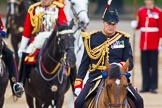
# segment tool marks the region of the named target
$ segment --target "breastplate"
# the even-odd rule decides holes
[[[38,13],[43,12],[44,13],[42,17],[44,18],[41,20],[43,22],[39,22],[41,26],[41,31],[40,29],[41,32],[46,31],[52,31],[53,29],[56,24],[56,20],[58,19],[58,12],[59,12],[58,8],[53,6],[54,7],[50,6],[52,7],[48,6],[50,7],[37,7],[35,10],[35,14],[40,14]]]

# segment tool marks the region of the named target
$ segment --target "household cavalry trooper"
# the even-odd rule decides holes
[[[39,52],[43,45],[46,39],[48,39],[53,30],[56,28],[56,22],[57,20],[57,24],[64,27],[63,25],[67,25],[67,20],[66,16],[64,12],[64,4],[57,0],[40,0],[40,2],[34,4],[29,7],[26,17],[24,25],[24,30],[22,38],[20,47],[18,51],[18,54],[21,59],[20,74],[19,83],[20,81],[23,85],[24,86],[27,74],[29,74],[29,72],[26,72],[25,69],[27,65],[31,65],[36,63],[37,61],[37,59],[36,59],[39,53]],[[62,28],[62,32],[63,30],[65,28]],[[31,39],[31,42],[28,41]],[[25,65],[24,63],[25,60]],[[70,76],[72,75],[71,73]]]

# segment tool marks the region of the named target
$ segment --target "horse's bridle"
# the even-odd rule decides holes
[[[64,55],[60,60],[60,61],[55,60],[50,54],[48,50],[48,54],[47,52],[49,58],[55,63],[57,64],[56,67],[55,66],[52,72],[49,72],[43,64],[42,61],[42,56],[40,56],[39,61],[38,69],[40,73],[40,74],[44,80],[49,81],[53,80],[56,76],[58,76],[59,82],[62,83],[63,79],[63,72],[60,79],[59,77],[59,75],[58,75],[61,71],[65,63],[66,56],[65,58],[66,54],[64,51]],[[59,38],[61,37],[58,37],[62,35],[60,34],[66,34],[73,33],[73,31],[71,30],[64,30],[60,32],[57,32],[57,33],[56,37]],[[43,75],[42,68],[44,72],[51,75],[54,74],[55,74],[54,76],[50,78],[47,78]],[[57,71],[58,71],[56,75],[55,73]]]
[[[81,14],[83,12],[87,13],[88,12],[84,9],[80,10],[77,12],[76,11],[74,8],[74,4],[75,5],[71,0],[69,0],[71,4],[71,8],[74,16],[75,17],[77,22],[79,26],[78,27],[75,31],[74,33],[78,30],[82,28],[82,23],[79,18],[79,16],[78,18],[79,14]],[[80,26],[80,24],[81,24],[81,25]]]
[[[124,101],[126,100],[126,95],[124,100],[122,104],[116,104],[118,103],[112,104],[111,105],[110,97],[108,93],[109,87],[111,85],[106,84],[107,98],[108,96],[109,101],[108,105],[111,107],[109,108],[114,107],[118,107],[122,106],[124,108],[125,106],[125,105]],[[118,97],[117,96],[120,92],[119,85],[118,87],[115,91],[116,95],[117,98],[120,98]],[[123,73],[120,74],[125,76],[125,74]],[[127,84],[127,86],[128,86],[128,85]],[[126,94],[127,94],[127,93],[126,92]]]

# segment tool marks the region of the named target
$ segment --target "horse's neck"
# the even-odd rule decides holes
[[[47,45],[46,44],[44,48],[42,48],[42,52],[41,50],[42,54],[42,59],[44,63],[46,63],[47,66],[51,66],[52,69],[54,64],[56,65],[59,61],[60,62],[61,57],[62,53],[61,55],[58,45],[53,43],[52,41],[51,44],[48,45],[48,43],[46,41]]]
[[[65,11],[66,17],[68,21],[68,23],[73,19],[74,19],[74,23],[77,24],[76,17],[75,19],[74,13],[73,13],[71,8],[71,4],[69,0],[65,0],[65,4],[64,11]],[[75,24],[75,26],[76,26],[76,25]],[[77,25],[77,26],[78,26],[79,25]]]

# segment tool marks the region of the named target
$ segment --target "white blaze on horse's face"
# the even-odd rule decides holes
[[[84,27],[87,26],[89,23],[88,10],[88,0],[71,0],[72,4],[73,2],[73,7],[76,12],[76,14],[77,14],[81,24],[85,24],[83,25]]]
[[[120,84],[120,80],[118,79],[117,78],[115,82],[118,86]]]
[[[17,1],[13,0],[8,1],[11,3],[11,5],[10,3],[11,9],[10,14],[13,15],[15,11],[14,8],[15,10],[14,3]]]

